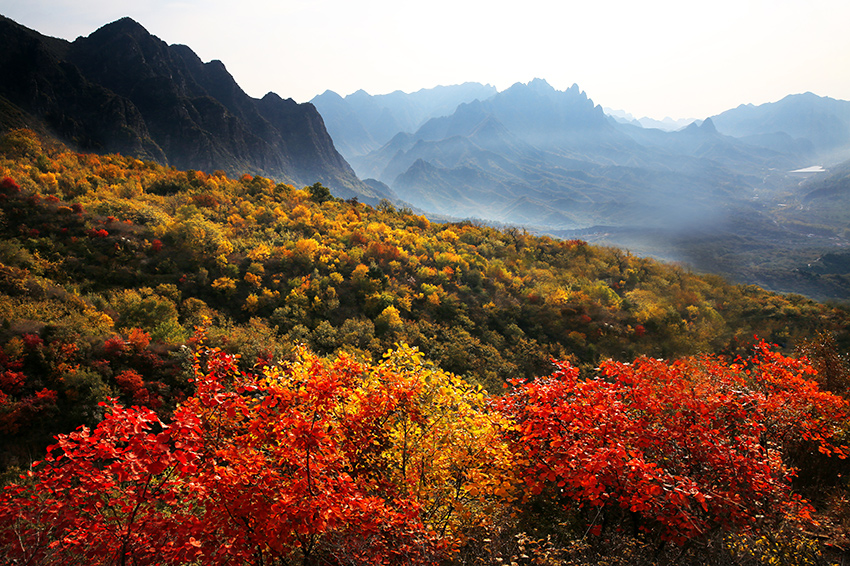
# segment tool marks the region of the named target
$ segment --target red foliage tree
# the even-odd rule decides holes
[[[317,358],[309,358],[296,384],[275,368],[267,369],[261,380],[236,370],[235,357],[214,350],[207,361],[207,371],[196,370],[197,395],[186,405],[199,415],[206,431],[207,451],[216,454],[216,461],[201,481],[207,486],[203,520],[209,531],[218,533],[219,541],[210,541],[210,547],[220,548],[228,560],[238,557],[249,563],[260,553],[264,558],[289,563],[297,557],[307,566],[320,554],[330,563],[411,564],[431,544],[419,520],[416,501],[387,499],[374,495],[350,473],[353,467],[348,458],[340,420],[358,420],[359,414],[337,415],[340,397],[347,394],[363,367],[343,358],[328,368]]]
[[[15,180],[7,176],[0,180],[0,188],[3,192],[12,194],[17,193],[21,191],[19,184]]]
[[[21,336],[24,344],[28,350],[33,350],[37,349],[42,346],[43,346],[44,342],[38,335],[28,333]]]
[[[319,555],[325,563],[416,564],[435,548],[419,519],[416,501],[381,498],[348,473],[352,467],[343,448],[338,400],[354,381],[361,366],[344,360],[330,368],[313,358],[306,370],[309,379],[292,385],[274,370],[259,376],[244,374],[236,369],[236,357],[212,350],[196,368],[197,394],[176,411],[171,424],[162,423],[150,409],[112,405],[104,420],[92,431],[86,428],[61,436],[25,484],[8,486],[0,497],[0,549],[11,558],[30,564],[82,563],[91,564],[293,564],[314,565]],[[136,385],[135,377],[126,372],[118,383]]]
[[[84,427],[74,433],[58,437],[58,442],[49,448],[47,456],[30,483],[6,488],[0,501],[0,540],[8,556],[29,564],[85,563],[90,564],[153,564],[189,562],[199,557],[200,551],[193,534],[201,530],[197,517],[185,503],[192,489],[182,479],[196,471],[199,441],[197,418],[185,411],[178,411],[172,424],[166,427],[149,408],[125,409],[114,404],[94,432]]]
[[[553,496],[568,506],[591,508],[589,529],[598,533],[603,515],[629,515],[639,530],[657,532],[662,539],[678,543],[705,536],[718,529],[749,529],[759,520],[769,524],[793,514],[805,520],[810,508],[791,492],[790,481],[795,471],[786,458],[793,444],[808,441],[822,451],[843,457],[845,448],[836,444],[836,427],[847,419],[847,401],[819,390],[808,378],[813,370],[801,362],[773,353],[763,343],[747,363],[727,364],[711,356],[670,362],[641,357],[632,364],[608,362],[601,366],[599,378],[580,379],[578,370],[562,362],[554,375],[528,383],[515,382],[513,391],[499,402],[499,409],[517,422],[510,438],[526,464],[520,472],[530,493]]]
[[[132,402],[137,403],[145,404],[149,401],[149,396],[148,392],[145,388],[142,376],[134,370],[125,370],[115,376],[115,380],[121,390]]]
[[[103,345],[104,353],[113,357],[123,355],[127,350],[128,344],[121,336],[113,336],[105,341]]]
[[[143,352],[148,346],[150,344],[151,338],[149,334],[140,328],[131,328],[127,334],[127,338],[126,343],[131,346],[135,352]]]
[[[0,433],[13,434],[30,425],[36,420],[56,410],[58,392],[44,388],[15,400],[4,392],[0,390]]]
[[[87,235],[92,238],[105,238],[109,236],[108,230],[102,229],[90,229],[86,231]]]

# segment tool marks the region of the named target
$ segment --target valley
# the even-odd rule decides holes
[[[329,90],[304,104],[271,92],[250,97],[218,59],[205,62],[189,46],[167,43],[127,16],[72,41],[48,37],[0,16],[0,498],[0,564],[137,566],[536,566],[842,566],[850,553],[850,103],[806,93],[680,123],[607,112],[576,85],[560,91],[541,78],[504,88],[474,82],[374,96],[361,89],[344,97]]]
[[[400,131],[379,149],[348,150],[345,155],[361,178],[372,177],[388,186],[403,202],[438,217],[459,218],[523,227],[533,232],[568,238],[575,237],[690,266],[700,272],[721,274],[733,281],[785,292],[797,292],[823,300],[848,300],[847,273],[812,271],[807,265],[828,253],[840,253],[847,244],[845,231],[849,225],[838,208],[820,206],[826,198],[841,198],[820,188],[850,158],[850,103],[806,93],[761,106],[742,106],[669,132],[606,116],[577,86],[559,92],[540,79],[482,98],[469,101],[469,87],[453,113],[428,119],[411,131]],[[347,146],[345,131],[334,122],[344,99],[337,97],[337,109],[327,117],[328,128]],[[377,96],[370,102],[388,115],[400,111]],[[351,105],[345,124],[358,123],[357,106]],[[313,100],[321,112],[327,94]],[[819,169],[817,175],[805,172],[814,162]]]

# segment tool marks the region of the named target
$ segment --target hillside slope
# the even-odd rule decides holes
[[[551,369],[550,359],[568,359],[588,371],[605,358],[630,359],[640,355],[668,358],[704,352],[744,353],[754,334],[790,348],[819,330],[837,331],[840,344],[848,342],[846,312],[792,295],[782,296],[704,276],[614,249],[591,246],[580,240],[559,241],[514,230],[502,231],[472,223],[434,224],[410,211],[333,199],[318,185],[304,191],[260,177],[184,172],[127,157],[74,153],[21,129],[0,138],[0,337],[7,365],[34,347],[31,365],[5,367],[34,381],[5,393],[23,402],[50,382],[62,391],[59,401],[74,404],[70,419],[95,419],[98,400],[107,395],[137,395],[168,407],[186,386],[180,377],[180,359],[167,354],[185,344],[195,326],[207,324],[210,342],[242,355],[244,365],[288,356],[299,342],[322,354],[346,353],[375,361],[397,342],[412,344],[437,365],[498,392],[508,378],[542,375]],[[38,436],[53,430],[36,413],[15,416],[42,424],[19,430]],[[117,377],[132,368],[139,376],[131,388]]]
[[[264,514],[272,498],[291,494],[294,483],[338,507],[340,498],[299,479],[298,469],[317,474],[332,447],[344,447],[333,467],[332,479],[360,474],[364,490],[375,489],[375,470],[387,470],[447,519],[463,521],[445,532],[465,555],[445,554],[455,564],[491,551],[494,538],[470,536],[488,527],[515,540],[530,529],[543,541],[555,524],[564,550],[586,555],[585,565],[623,554],[596,533],[578,550],[570,541],[585,540],[598,512],[581,493],[566,499],[561,479],[539,471],[540,450],[564,454],[558,473],[579,473],[583,485],[610,482],[613,541],[633,544],[623,564],[658,564],[659,541],[640,549],[633,543],[687,525],[687,536],[750,535],[749,525],[785,535],[785,498],[802,486],[828,516],[824,535],[797,534],[782,555],[797,556],[799,540],[841,540],[843,490],[826,497],[824,486],[841,486],[847,465],[825,459],[817,447],[841,454],[847,402],[818,390],[817,383],[846,395],[850,371],[840,354],[850,342],[848,311],[792,295],[782,296],[577,240],[562,241],[462,222],[442,225],[383,201],[378,207],[332,197],[320,183],[301,189],[257,176],[183,171],[130,157],[80,153],[20,128],[0,137],[0,481],[5,484],[25,469],[69,479],[68,488],[39,491],[51,505],[80,496],[126,501],[129,471],[150,460],[152,472],[136,485],[156,503],[145,508],[164,520],[174,516],[148,487],[164,476],[162,452],[173,442],[187,465],[174,501],[185,506],[193,527],[185,549],[214,531],[185,493],[197,493],[201,469],[224,491],[256,494],[256,475],[271,470],[277,481],[257,507]],[[705,482],[714,518],[697,532],[690,521],[655,522],[633,537],[621,501],[643,502],[650,490],[632,481],[642,453],[651,478],[666,469],[663,486]],[[56,520],[14,486],[0,496],[0,517],[38,516],[24,522],[0,521],[0,548],[21,550],[18,534],[56,530]],[[713,472],[734,460],[733,479],[761,469],[756,486],[777,484],[777,524],[764,522],[764,496]],[[33,464],[52,438],[87,424],[61,443],[85,442],[87,455]],[[809,355],[823,374],[756,343],[755,335]],[[56,556],[81,556],[65,536],[44,548],[45,563],[67,563]],[[698,564],[732,553],[725,544],[719,549],[697,544],[688,552]],[[260,465],[239,476],[220,474],[228,454]],[[727,530],[728,507],[740,513],[740,501],[752,502],[739,531]],[[221,450],[222,440],[261,441],[258,452]],[[115,557],[115,541],[105,536],[83,546]],[[79,489],[83,477],[103,478],[104,469],[118,478],[94,489]],[[214,443],[187,455],[183,433]],[[387,456],[410,447],[430,453],[392,460]],[[297,464],[272,450],[288,450],[303,445]],[[679,457],[684,446],[693,454],[722,452],[708,460]],[[423,509],[392,496],[388,509]],[[345,445],[326,440],[340,431],[353,435]],[[718,507],[715,486],[734,486]],[[198,563],[178,548],[174,564]],[[680,490],[672,488],[671,510],[681,510]],[[587,522],[574,527],[575,513],[587,509]],[[352,509],[362,509],[363,491],[355,491]],[[263,422],[278,434],[254,433]],[[681,559],[684,548],[670,548],[669,557]],[[457,502],[469,502],[475,521]],[[535,430],[553,431],[553,443]],[[498,480],[488,480],[499,460]],[[692,504],[699,520],[706,508]]]
[[[208,171],[221,170],[233,175],[253,173],[300,185],[322,182],[343,198],[355,197],[372,202],[391,195],[378,193],[361,182],[335,148],[318,111],[310,104],[299,104],[270,93],[259,101],[244,93],[220,61],[204,63],[186,46],[166,44],[129,18],[121,19],[73,42],[47,38],[4,17],[0,21],[0,74],[15,79],[0,83],[0,127],[27,126],[56,134],[65,142],[88,151],[119,152],[188,169]]]

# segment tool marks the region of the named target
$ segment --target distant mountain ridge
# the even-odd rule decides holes
[[[815,154],[828,154],[846,147],[850,141],[850,102],[808,93],[790,95],[776,102],[755,106],[751,104],[741,105],[713,117],[716,126],[721,133],[736,137],[753,144],[782,149],[794,149]]]
[[[615,110],[607,107],[603,109],[606,114],[619,122],[628,124],[637,125],[646,128],[652,128],[667,131],[675,131],[685,127],[696,120],[692,118],[674,119],[668,116],[660,120],[647,117],[636,118],[631,114],[621,110]]]
[[[384,145],[397,133],[414,131],[430,118],[451,114],[460,104],[491,97],[497,92],[494,86],[471,83],[423,89],[409,94],[398,91],[383,95],[370,95],[362,90],[343,97],[332,91],[326,91],[310,100],[322,115],[329,131],[341,153],[348,159],[365,154]]]
[[[772,169],[784,171],[804,161],[799,155],[743,142],[719,132],[710,118],[677,131],[668,132],[615,122],[576,85],[560,92],[540,78],[525,84],[519,83],[486,99],[460,104],[452,114],[431,119],[412,132],[399,132],[382,147],[364,155],[350,157],[350,162],[360,177],[373,177],[389,185],[401,199],[425,210],[448,215],[465,216],[548,229],[584,229],[593,225],[670,226],[709,222],[731,202],[746,203],[763,184],[766,172]]]
[[[358,179],[344,158],[336,150],[318,111],[310,104],[299,104],[270,92],[261,101],[247,96],[219,60],[205,63],[187,46],[166,44],[130,18],[123,18],[71,43],[43,36],[0,16],[0,74],[6,78],[0,84],[0,126],[8,128],[23,125],[51,133],[75,147],[86,150],[123,153],[170,164],[182,169],[223,170],[232,175],[251,173],[302,186],[321,181],[339,196],[376,201],[391,194],[378,192]]]

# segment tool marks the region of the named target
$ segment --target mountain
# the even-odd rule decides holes
[[[360,90],[343,98],[333,91],[328,91],[310,100],[319,110],[336,145],[347,160],[365,154],[382,146],[399,132],[413,132],[430,118],[451,114],[459,104],[492,97],[497,91],[493,86],[470,82],[459,85],[443,86],[420,90],[409,94],[398,91],[383,95],[372,95]]]
[[[617,141],[615,131],[610,125],[601,107],[595,105],[576,84],[565,91],[557,91],[544,80],[537,78],[526,84],[517,83],[487,101],[489,109],[509,130],[515,132],[528,143],[541,147],[557,147],[561,148],[594,145],[602,142]]]
[[[668,116],[661,120],[657,120],[649,117],[636,118],[631,114],[622,110],[616,110],[605,107],[604,112],[618,122],[640,126],[644,128],[649,128],[658,129],[666,131],[675,131],[683,128],[696,121],[692,118],[674,119]]]
[[[413,133],[399,133],[382,147],[362,156],[351,157],[351,163],[360,176],[376,178],[390,186],[402,200],[436,213],[533,226],[545,230],[585,229],[595,225],[670,227],[714,222],[730,202],[747,203],[764,180],[767,169],[789,170],[800,163],[795,156],[751,145],[719,133],[710,119],[673,133],[613,122],[577,85],[560,92],[540,78],[525,84],[519,83],[489,98],[459,105],[453,114],[430,119]]]
[[[692,228],[695,224],[721,226],[732,209],[750,214],[799,181],[787,173],[809,165],[814,158],[850,146],[850,130],[846,103],[809,94],[791,96],[778,103],[744,107],[696,122],[674,131],[643,127],[639,121],[613,120],[576,85],[560,92],[540,78],[526,84],[518,83],[489,97],[460,104],[453,113],[431,118],[414,131],[400,130],[381,147],[348,159],[360,177],[374,177],[389,186],[402,199],[429,212],[525,225],[543,230],[584,230],[599,225],[625,229]]]
[[[359,175],[380,180],[411,205],[436,214],[519,226],[565,238],[578,238],[689,265],[700,271],[717,273],[736,281],[779,291],[800,293],[822,300],[849,300],[850,290],[850,256],[842,251],[850,244],[847,177],[835,163],[849,156],[850,134],[844,132],[846,102],[806,95],[789,97],[782,103],[740,109],[694,122],[673,132],[612,119],[576,86],[560,92],[540,78],[483,99],[460,104],[453,113],[428,120],[413,132],[399,132],[380,148],[349,160]],[[825,163],[828,173],[798,172],[814,163]],[[735,114],[741,118],[736,129],[729,127]]]
[[[66,61],[71,44],[66,41],[45,37],[0,15],[0,72],[5,77],[0,83],[0,99],[3,109],[1,116],[4,128],[26,126],[45,131],[56,132],[64,139],[83,149],[111,150],[163,161],[166,155],[151,138],[142,115],[132,102],[85,78],[78,69]]]
[[[84,150],[124,153],[186,169],[223,170],[230,174],[258,174],[302,186],[321,181],[338,196],[376,202],[389,194],[379,193],[359,180],[343,157],[336,150],[318,111],[312,104],[299,104],[271,93],[260,99],[251,98],[241,89],[220,61],[202,62],[188,46],[166,44],[130,18],[123,18],[73,42],[46,37],[0,16],[0,74],[9,79],[0,82],[0,127],[9,128],[24,125],[54,134],[63,141]]]
[[[712,117],[719,131],[725,134],[737,137],[752,144],[784,150],[791,148],[807,152],[812,158],[850,148],[850,102],[819,96],[809,93],[790,95],[776,102],[756,106],[751,104],[742,105]]]

